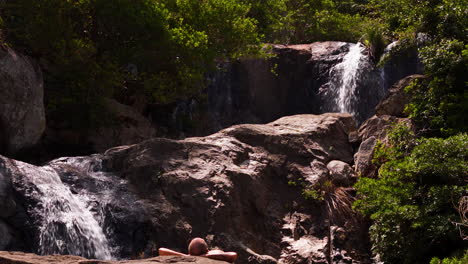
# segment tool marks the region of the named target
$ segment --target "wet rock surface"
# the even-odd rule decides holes
[[[306,200],[302,194],[302,185],[293,186],[290,182],[305,182],[305,186],[313,186],[338,171],[346,171],[347,166],[353,162],[353,146],[349,139],[351,134],[356,133],[355,122],[349,114],[325,114],[320,116],[310,115],[301,115],[286,117],[265,125],[237,125],[204,138],[189,138],[181,141],[157,138],[134,145],[113,148],[102,154],[77,158],[62,158],[44,165],[53,169],[71,192],[82,199],[102,227],[109,240],[115,256],[130,257],[143,253],[148,256],[154,255],[158,247],[165,247],[184,252],[190,239],[197,236],[204,237],[212,248],[239,252],[239,263],[320,263],[325,261],[328,248],[326,216],[323,203]],[[369,262],[366,233],[364,224],[352,218],[334,223],[342,231],[341,239],[335,239],[332,253],[339,258],[361,263]],[[40,200],[28,191],[33,190],[31,176],[41,169],[2,157],[2,174],[12,178],[16,201],[21,205],[40,205]],[[29,214],[24,220],[24,226],[33,226],[28,238],[33,241],[37,238],[38,229],[34,229],[34,215]],[[342,169],[326,168],[329,162],[339,164]]]

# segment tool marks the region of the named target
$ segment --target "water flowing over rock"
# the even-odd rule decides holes
[[[29,214],[34,220],[34,224],[37,228],[38,240],[38,252],[41,254],[53,254],[53,253],[78,255],[87,257],[105,259],[110,259],[111,255],[109,245],[101,227],[87,206],[86,201],[87,196],[81,197],[78,195],[73,194],[69,187],[63,184],[57,171],[51,166],[38,167],[17,161],[9,160],[10,164],[7,165],[12,175],[13,188],[22,192],[24,199],[28,200],[27,209]]]
[[[322,97],[323,98],[322,112],[334,112],[349,113],[353,115],[360,123],[369,117],[373,115],[373,111],[375,106],[385,94],[385,92],[382,87],[379,71],[373,65],[370,58],[366,53],[366,49],[362,44],[358,43],[353,45],[344,57],[342,62],[335,65],[330,71],[330,81],[322,88]]]
[[[58,214],[54,219],[70,209],[79,210],[79,214],[68,214],[72,225],[60,224],[61,220],[53,223],[63,228],[59,235],[68,234],[68,228],[77,228],[81,217],[90,216],[96,220],[86,220],[98,224],[116,258],[136,256],[143,252],[151,256],[158,247],[166,247],[185,252],[189,239],[197,236],[204,237],[211,246],[239,253],[239,263],[320,263],[325,261],[332,243],[332,257],[337,261],[344,260],[356,263],[368,263],[370,258],[366,235],[366,225],[353,217],[343,217],[332,223],[333,230],[345,230],[328,241],[327,214],[322,203],[308,200],[301,194],[303,188],[319,185],[324,180],[334,180],[326,165],[331,163],[342,165],[337,171],[346,172],[344,163],[350,164],[353,159],[353,147],[349,136],[356,132],[355,121],[349,114],[325,114],[320,116],[302,115],[286,117],[265,125],[237,125],[204,138],[190,138],[180,141],[157,138],[134,145],[113,148],[102,154],[84,157],[57,159],[41,167],[36,167],[1,157],[2,172],[7,178],[11,178],[18,203],[26,207],[29,223],[44,223],[43,211]],[[44,199],[58,200],[68,199],[59,210],[43,210]],[[31,240],[39,242],[40,228],[30,232]],[[336,184],[337,191],[347,192],[346,187]],[[98,243],[99,237],[95,233],[91,243]],[[51,197],[47,193],[54,194],[58,188],[62,194]],[[48,183],[53,181],[56,186],[49,191]],[[314,168],[319,168],[323,172],[319,176]],[[41,252],[38,242],[35,250]],[[88,248],[98,247],[92,244]]]
[[[23,149],[31,147],[38,143],[45,129],[45,113],[43,101],[43,82],[41,70],[37,66],[30,58],[20,54],[1,44],[0,51],[0,153],[15,154]]]
[[[308,113],[313,114],[321,113],[322,98],[318,96],[320,87],[328,82],[330,69],[335,65],[343,60],[350,47],[349,43],[330,41],[299,45],[272,45],[272,52],[276,57],[269,59],[247,59],[233,64],[223,65],[220,71],[213,76],[207,92],[209,101],[209,112],[213,114],[215,122],[219,124],[218,127],[240,123],[267,123],[283,116]]]
[[[351,113],[360,123],[373,115],[375,106],[386,93],[382,78],[382,71],[375,66],[368,55],[367,49],[361,44],[355,44],[329,41],[298,45],[272,45],[272,52],[276,57],[269,59],[248,59],[233,63],[226,63],[221,65],[218,71],[211,75],[207,91],[208,99],[208,111],[212,117],[212,127],[218,129],[231,125],[241,123],[266,123],[283,116],[298,114],[317,114],[329,112],[344,112]]]

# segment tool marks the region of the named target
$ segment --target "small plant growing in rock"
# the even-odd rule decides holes
[[[294,186],[300,186],[302,189],[302,196],[306,199],[321,204],[327,217],[327,228],[328,246],[327,259],[328,263],[333,263],[333,246],[332,225],[346,219],[348,219],[354,215],[352,204],[354,199],[346,188],[334,184],[332,180],[329,179],[311,186],[306,185],[301,177],[298,184],[296,181],[289,181],[287,185]]]

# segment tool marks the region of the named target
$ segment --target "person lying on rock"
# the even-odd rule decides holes
[[[204,239],[200,238],[193,238],[189,244],[188,249],[188,255],[175,251],[165,248],[159,248],[159,256],[197,256],[206,257],[212,259],[224,261],[232,263],[237,259],[237,253],[233,252],[225,252],[221,250],[208,250],[208,246]]]

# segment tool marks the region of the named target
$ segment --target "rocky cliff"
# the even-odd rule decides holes
[[[90,258],[103,251],[97,244],[99,236],[80,225],[80,219],[67,223],[78,198],[85,206],[79,207],[80,215],[91,213],[106,237],[107,248],[116,257],[131,257],[143,253],[149,256],[159,247],[167,247],[183,251],[190,238],[197,236],[205,237],[211,246],[238,252],[240,256],[239,263],[325,263],[330,255],[338,263],[363,263],[369,261],[366,226],[359,218],[351,215],[340,215],[342,211],[335,210],[333,220],[327,212],[326,204],[319,199],[307,199],[303,191],[318,188],[326,183],[335,186],[327,191],[353,195],[351,189],[347,189],[354,181],[354,174],[349,166],[353,160],[355,131],[355,122],[349,114],[325,114],[320,116],[304,115],[286,117],[265,125],[238,125],[204,138],[190,138],[179,141],[157,138],[134,145],[113,148],[102,154],[85,157],[61,158],[39,167],[2,157],[0,161],[0,173],[6,186],[2,198],[2,204],[12,204],[9,216],[1,219],[12,239],[3,249],[12,249],[22,246],[46,254],[44,242],[66,254],[86,251]],[[61,247],[56,241],[75,243],[89,237],[94,238],[96,243]],[[46,228],[53,241],[46,241],[42,235]],[[70,226],[83,232],[74,233]]]

